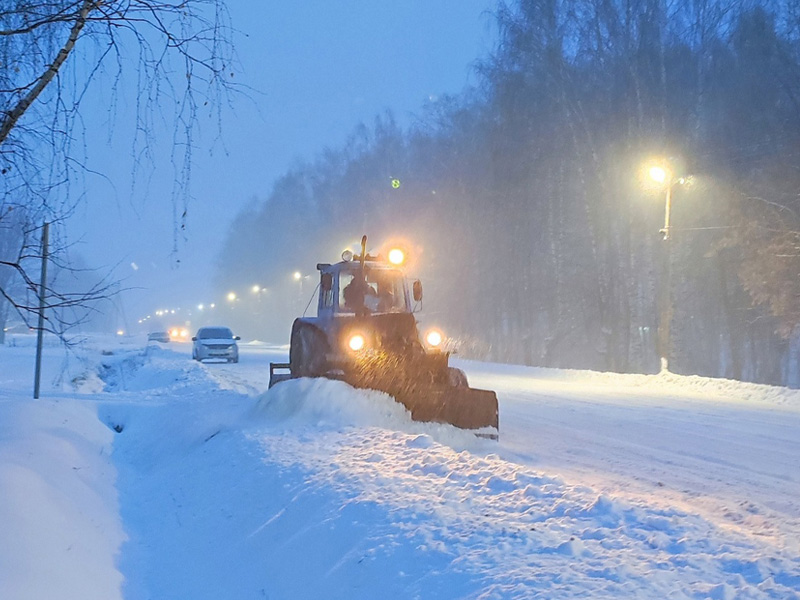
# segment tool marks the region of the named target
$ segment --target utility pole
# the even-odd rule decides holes
[[[49,223],[44,223],[42,238],[42,253],[41,276],[39,292],[39,307],[36,356],[34,391],[33,399],[38,399],[39,397],[41,370],[41,359],[43,342],[44,320],[44,314],[46,303],[46,292],[47,270],[49,235]]]

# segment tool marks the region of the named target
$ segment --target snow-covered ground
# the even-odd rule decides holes
[[[745,599],[800,599],[800,391],[700,378],[620,375],[461,362],[473,385],[498,391],[502,437],[496,443],[447,426],[411,422],[403,409],[381,393],[353,390],[339,382],[303,380],[286,382],[267,392],[269,360],[284,360],[286,350],[259,343],[241,344],[240,364],[198,364],[190,360],[188,345],[146,346],[143,339],[93,340],[68,357],[56,344],[46,346],[42,400],[32,401],[33,337],[19,336],[0,350],[0,599],[155,600],[340,598]]]

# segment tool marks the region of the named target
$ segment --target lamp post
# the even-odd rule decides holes
[[[239,300],[238,296],[235,291],[231,291],[226,295],[226,299],[229,305],[231,310],[233,310],[237,301]]]
[[[665,190],[665,208],[664,227],[659,231],[664,242],[665,279],[660,298],[658,334],[659,355],[661,372],[669,371],[669,360],[671,353],[671,334],[670,327],[673,315],[672,282],[672,254],[671,217],[673,189],[677,186],[685,184],[688,180],[683,177],[675,177],[672,169],[665,165],[658,164],[647,167],[647,173],[650,179],[661,188]]]
[[[678,185],[683,185],[687,180],[683,177],[674,177],[670,169],[659,165],[655,165],[648,168],[648,173],[651,179],[658,184],[664,186],[666,190],[665,199],[665,213],[664,228],[660,230],[664,240],[669,242],[670,238],[670,225],[672,198],[672,189]]]

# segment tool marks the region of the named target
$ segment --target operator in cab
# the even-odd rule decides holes
[[[359,274],[355,274],[343,290],[344,306],[345,310],[353,312],[357,314],[367,314],[376,308],[377,304],[377,293],[374,287],[368,284],[365,278]]]

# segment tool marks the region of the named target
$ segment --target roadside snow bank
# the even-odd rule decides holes
[[[689,376],[666,372],[652,375],[615,373],[584,370],[558,369],[487,363],[457,359],[452,364],[470,372],[470,384],[479,387],[512,387],[520,392],[541,389],[543,382],[551,387],[592,386],[592,395],[616,395],[622,393],[642,401],[650,397],[663,397],[666,393],[685,399],[697,399],[738,404],[767,405],[800,412],[800,390],[777,386],[693,375]]]
[[[98,421],[94,407],[77,401],[38,401],[0,402],[0,519],[4,551],[0,552],[0,598],[19,600],[36,600],[55,597],[106,600],[121,598],[122,577],[115,565],[115,557],[125,537],[117,512],[116,471],[110,460],[113,433]]]

